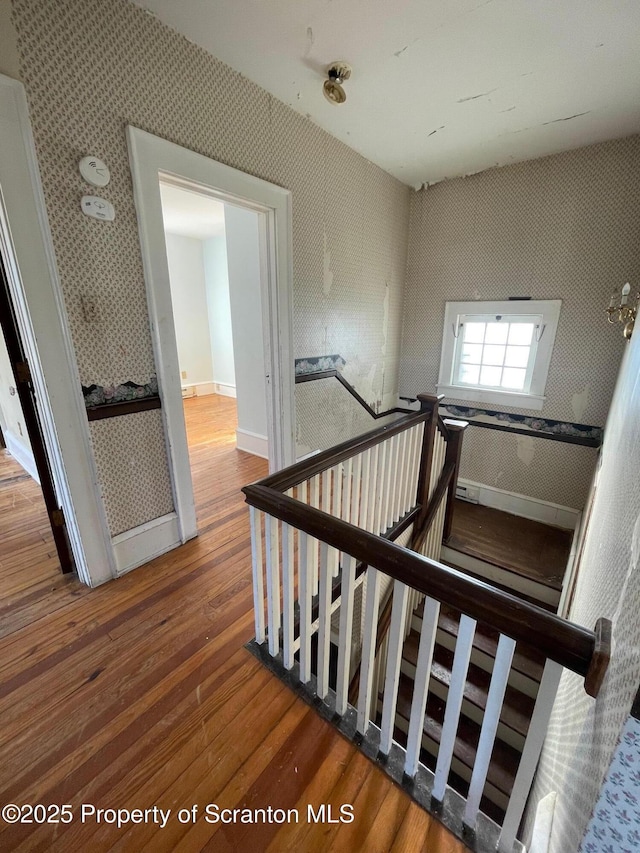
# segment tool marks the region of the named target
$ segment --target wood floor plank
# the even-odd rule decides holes
[[[239,487],[266,474],[266,461],[235,450],[235,400],[211,396],[184,401],[199,528],[199,538],[94,591],[60,574],[33,487],[8,458],[0,453],[0,801],[23,803],[71,803],[77,813],[83,801],[101,808],[149,808],[154,805],[172,809],[173,817],[164,830],[153,824],[117,827],[91,820],[63,825],[0,824],[0,849],[10,851],[174,851],[303,851],[401,849],[410,853],[424,849],[425,838],[444,845],[451,841],[382,773],[242,648],[254,631],[248,515]],[[228,808],[287,807],[299,811],[299,824],[208,824],[201,816],[195,824],[177,822],[175,810],[196,805],[202,812],[211,801]],[[335,816],[341,803],[355,804],[354,824],[313,823],[308,820],[307,806],[317,807],[330,803]],[[463,845],[429,846],[429,850],[463,851]],[[8,511],[21,515],[4,529]]]

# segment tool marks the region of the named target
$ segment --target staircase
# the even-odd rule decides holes
[[[443,547],[443,563],[463,571],[469,576],[487,582],[551,612],[555,612],[560,595],[562,578],[571,543],[570,532],[487,508],[456,501],[451,532],[447,545]],[[499,824],[503,820],[524,745],[544,666],[544,656],[520,642],[516,647],[499,721],[481,809]],[[488,626],[479,624],[475,633],[454,749],[449,784],[462,795],[466,796],[475,760],[480,730],[485,711],[499,634]],[[421,759],[426,766],[434,769],[441,739],[443,719],[450,683],[461,614],[443,603],[441,607],[434,650],[423,734]],[[396,719],[396,741],[406,743],[424,605],[420,604],[413,612],[410,631],[404,642]]]
[[[248,647],[371,757],[425,809],[435,809],[446,826],[478,852],[522,850],[517,835],[563,669],[579,674],[589,695],[597,696],[608,663],[610,623],[600,618],[593,631],[555,616],[560,583],[538,571],[549,563],[547,542],[524,572],[457,540],[452,515],[464,422],[442,420],[437,413],[438,398],[420,394],[421,410],[243,488],[250,507],[256,638]],[[453,562],[477,561],[457,572],[442,561],[442,537],[457,547],[445,556]],[[525,537],[513,534],[514,516],[507,516],[507,533],[517,542]]]

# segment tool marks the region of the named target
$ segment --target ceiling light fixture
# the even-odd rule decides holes
[[[324,81],[323,88],[323,92],[326,99],[334,104],[340,104],[346,102],[346,95],[342,83],[350,78],[352,69],[348,64],[343,61],[334,61],[328,66],[327,71],[328,79]]]

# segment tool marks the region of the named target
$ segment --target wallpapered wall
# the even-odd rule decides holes
[[[592,511],[592,520],[586,536],[575,597],[569,616],[572,621],[592,628],[599,616],[613,620],[612,659],[597,701],[585,695],[581,678],[567,673],[562,678],[528,811],[530,825],[538,800],[550,791],[557,791],[556,811],[553,822],[551,853],[574,853],[583,835],[622,727],[630,711],[640,680],[640,533],[640,485],[638,481],[638,461],[640,457],[640,334],[636,331],[625,359],[606,429],[599,480]]]
[[[553,419],[603,426],[624,345],[620,331],[606,324],[603,312],[613,288],[638,279],[640,272],[640,137],[634,136],[442,183],[412,195],[408,271],[405,297],[400,391],[408,395],[436,389],[446,300],[495,300],[527,295],[535,299],[562,299],[563,303],[546,390],[547,399],[541,412],[494,407]],[[473,443],[473,455],[465,451],[461,476],[491,485],[496,475],[494,460],[497,446],[502,459],[498,487],[579,508],[585,498],[590,472],[584,472],[585,449],[564,446],[561,466],[556,465],[557,445],[532,437],[535,462],[528,464],[518,456],[516,442],[490,430],[470,429],[467,435]],[[554,473],[547,484],[531,474],[538,464]],[[561,482],[562,500],[552,496]],[[592,470],[595,453],[588,454]]]
[[[295,355],[301,357],[338,352],[347,360],[349,378],[370,402],[396,395],[410,190],[228,67],[125,0],[13,0],[13,19],[17,31],[21,78],[25,84],[63,290],[83,384],[146,383],[154,370],[141,260],[125,135],[126,124],[131,124],[291,190],[293,209]],[[166,462],[148,448],[164,447],[160,414],[94,423],[91,430],[111,533],[115,534],[172,510],[172,498]],[[116,206],[115,223],[97,223],[80,214],[79,198],[87,189],[77,170],[78,159],[89,152],[107,161],[113,180],[101,193]],[[88,322],[83,315],[82,297],[89,297],[97,306],[97,320]],[[302,435],[304,445],[314,446],[314,435]],[[134,489],[138,497],[133,504],[123,497]]]

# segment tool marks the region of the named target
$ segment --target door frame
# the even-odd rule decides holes
[[[60,284],[30,123],[25,88],[19,81],[0,74],[0,239],[12,303],[31,372],[45,444],[57,495],[65,516],[72,551],[79,579],[90,586],[96,586],[116,576],[113,552],[91,447],[88,422]]]
[[[294,369],[292,339],[292,285],[293,277],[291,192],[132,126],[127,126],[127,134],[149,313],[175,505],[183,542],[198,535],[186,433],[165,241],[159,180],[207,194],[221,201],[249,208],[259,213],[263,331],[265,346],[267,417],[270,471],[274,471],[293,463],[295,456],[294,427]]]
[[[51,464],[44,441],[41,419],[39,414],[33,379],[10,294],[8,277],[5,268],[3,253],[0,253],[0,333],[3,337],[18,397],[22,417],[27,433],[32,454],[34,470],[30,475],[39,483],[62,574],[71,574],[75,568],[66,525],[64,512],[60,505],[53,480]]]

